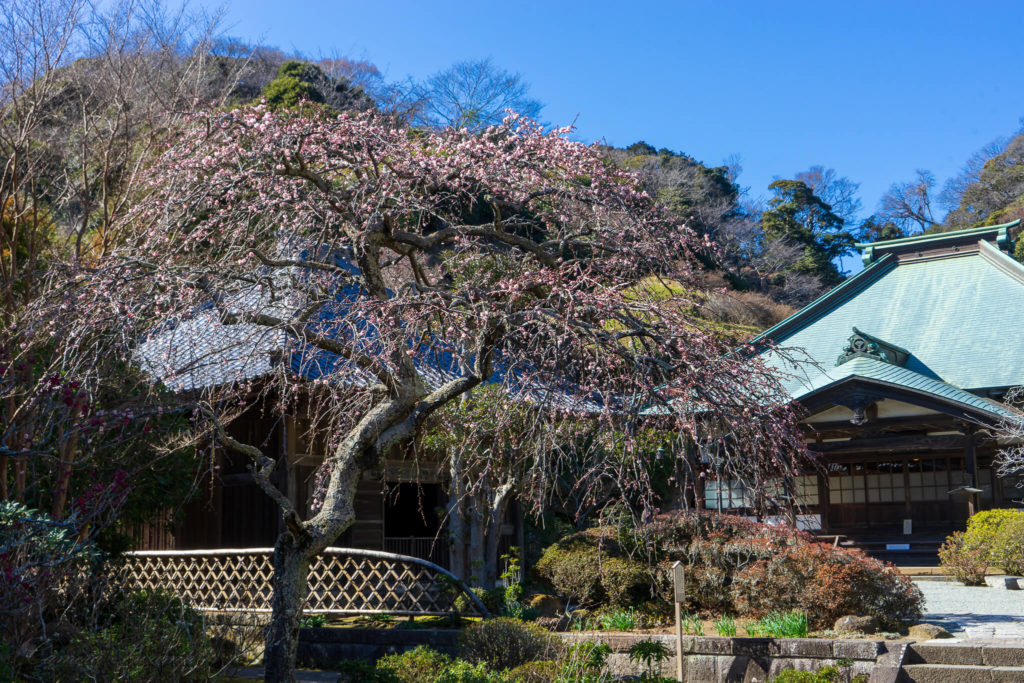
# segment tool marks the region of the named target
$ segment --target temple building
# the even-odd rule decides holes
[[[765,352],[765,359],[785,374],[786,389],[806,412],[802,422],[808,447],[821,457],[822,469],[798,478],[796,490],[801,525],[825,533],[865,538],[942,536],[963,524],[973,508],[1020,506],[1024,493],[1016,479],[998,477],[992,464],[999,447],[993,432],[1019,412],[1003,402],[1009,390],[1024,382],[1024,267],[1010,256],[1020,220],[1007,224],[858,245],[863,255],[864,269],[801,310],[758,336],[779,348]],[[739,511],[747,504],[741,488],[722,480],[707,487],[707,507]]]

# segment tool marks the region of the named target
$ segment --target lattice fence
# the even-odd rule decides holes
[[[463,583],[444,568],[423,559],[377,551],[342,548],[329,548],[311,563],[308,580],[309,591],[305,610],[306,614],[358,614],[381,613],[400,615],[447,615],[455,611],[455,600],[459,594],[465,594],[473,614],[487,617],[487,610],[475,595],[468,591]],[[123,582],[131,590],[168,589],[187,600],[197,609],[207,611],[270,612],[272,592],[271,548],[146,552],[128,553]]]

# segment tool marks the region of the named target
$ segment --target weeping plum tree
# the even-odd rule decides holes
[[[694,318],[686,293],[695,279],[694,236],[686,227],[665,217],[629,174],[606,164],[593,148],[568,140],[568,129],[546,131],[517,115],[482,131],[410,132],[374,115],[279,112],[256,106],[195,113],[147,176],[143,191],[127,221],[125,245],[94,261],[68,265],[36,323],[38,333],[54,339],[64,357],[80,359],[99,353],[145,368],[149,380],[195,403],[194,432],[250,457],[254,479],[280,507],[283,526],[273,554],[274,594],[265,652],[266,680],[292,680],[309,562],[354,522],[353,497],[360,474],[415,437],[429,418],[450,415],[439,410],[485,382],[552,415],[585,415],[592,424],[623,425],[650,418],[690,441],[728,440],[727,461],[735,472],[791,472],[802,451],[792,412],[778,401],[778,379],[736,340],[723,340]],[[257,444],[238,441],[225,429],[234,414],[269,401],[280,412],[303,409],[328,439],[319,505],[308,517],[270,481],[277,462]],[[632,477],[628,438],[614,467],[621,479]],[[530,463],[529,477],[547,464]]]

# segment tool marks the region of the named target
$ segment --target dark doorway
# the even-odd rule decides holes
[[[438,511],[444,504],[442,487],[437,484],[398,483],[388,485],[385,501],[384,522],[384,547],[386,551],[427,559],[442,566],[447,566],[447,553],[446,540],[442,533]]]

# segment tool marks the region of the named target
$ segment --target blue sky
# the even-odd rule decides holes
[[[592,2],[312,1],[235,0],[227,9],[226,34],[311,56],[346,56],[374,61],[389,80],[422,78],[459,60],[491,57],[500,66],[523,75],[544,107],[543,119],[559,125],[577,120],[579,138],[622,146],[640,140],[686,153],[712,166],[738,154],[744,170],[739,179],[753,197],[766,194],[768,183],[820,163],[859,183],[866,217],[892,182],[911,179],[916,168],[931,169],[941,184],[958,170],[969,155],[995,137],[1014,133],[1024,112],[1024,58],[1018,32],[1024,23],[1024,6],[1010,2],[745,2]]]

